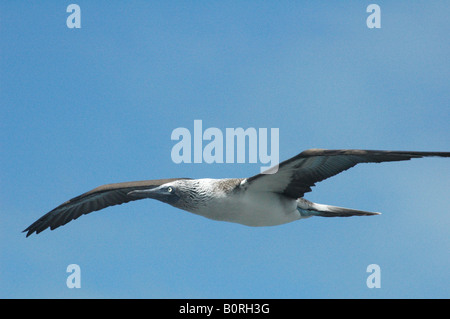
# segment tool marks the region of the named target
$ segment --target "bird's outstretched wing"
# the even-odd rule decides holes
[[[294,157],[279,164],[277,173],[272,174],[262,173],[249,178],[241,185],[247,188],[256,191],[266,191],[277,192],[292,198],[299,198],[304,196],[304,194],[311,191],[311,187],[316,183],[340,173],[360,163],[377,163],[393,161],[400,161],[431,156],[446,157],[450,157],[450,152],[387,151],[371,150],[338,150],[310,149],[303,152]]]
[[[37,234],[49,227],[52,230],[69,222],[78,218],[79,216],[111,206],[117,205],[140,199],[139,197],[126,195],[130,192],[134,190],[154,188],[163,184],[185,178],[174,178],[172,179],[166,179],[139,181],[119,183],[103,185],[69,200],[44,215],[28,227],[22,232],[27,232],[26,237],[30,236],[34,231]]]

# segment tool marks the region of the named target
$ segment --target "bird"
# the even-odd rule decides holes
[[[316,216],[328,217],[372,216],[380,213],[315,203],[304,198],[305,193],[311,192],[315,184],[351,168],[360,163],[377,163],[407,160],[426,157],[450,157],[450,152],[393,151],[350,149],[308,149],[268,170],[248,178],[227,178],[221,179],[203,178],[199,179],[185,178],[172,178],[108,184],[100,186],[69,200],[58,206],[38,219],[23,231],[27,237],[34,233],[38,234],[49,227],[52,231],[83,215],[109,207],[147,198],[155,199],[175,207],[213,220],[231,222],[253,227],[274,226]]]

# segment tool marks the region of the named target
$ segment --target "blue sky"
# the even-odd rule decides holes
[[[172,131],[181,126],[193,131],[194,120],[201,119],[204,128],[279,128],[280,161],[309,148],[353,148],[399,150],[449,151],[450,51],[449,27],[450,5],[447,1],[377,2],[381,9],[381,30],[366,27],[368,1],[76,1],[81,9],[81,30],[66,27],[68,1],[2,1],[0,5],[0,144],[2,149],[0,184],[0,298],[450,298],[449,191],[449,160],[432,158],[399,163],[363,164],[317,185],[305,198],[316,202],[382,212],[382,216],[353,218],[313,218],[275,227],[255,228],[204,219],[156,201],[146,200],[113,207],[84,216],[58,229],[27,238],[20,232],[45,213],[70,198],[105,183],[173,177],[247,177],[258,173],[261,164],[175,164],[171,159]],[[69,289],[66,285],[68,264],[79,264],[81,271],[81,289]],[[366,267],[377,263],[381,270],[381,288],[368,289]]]

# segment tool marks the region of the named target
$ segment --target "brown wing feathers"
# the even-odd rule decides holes
[[[27,232],[27,237],[36,231],[37,234],[49,227],[52,230],[69,222],[76,219],[82,215],[111,206],[118,205],[131,201],[141,199],[139,198],[126,195],[133,190],[146,189],[153,188],[172,181],[180,179],[181,178],[174,178],[172,179],[165,179],[129,182],[110,184],[103,185],[69,200],[44,215],[22,232]]]

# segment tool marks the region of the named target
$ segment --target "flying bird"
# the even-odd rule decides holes
[[[439,157],[450,157],[450,152],[385,151],[371,150],[339,150],[309,149],[279,164],[277,173],[264,172],[248,178],[202,179],[176,178],[119,183],[103,185],[69,200],[45,214],[23,231],[27,237],[34,233],[38,234],[49,227],[53,230],[83,215],[111,206],[148,198],[155,199],[183,210],[215,220],[232,222],[250,226],[275,226],[314,216],[331,217],[365,216],[378,215],[378,213],[315,203],[302,198],[316,183],[338,174],[360,163],[375,163],[410,160],[410,159],[434,156]]]

